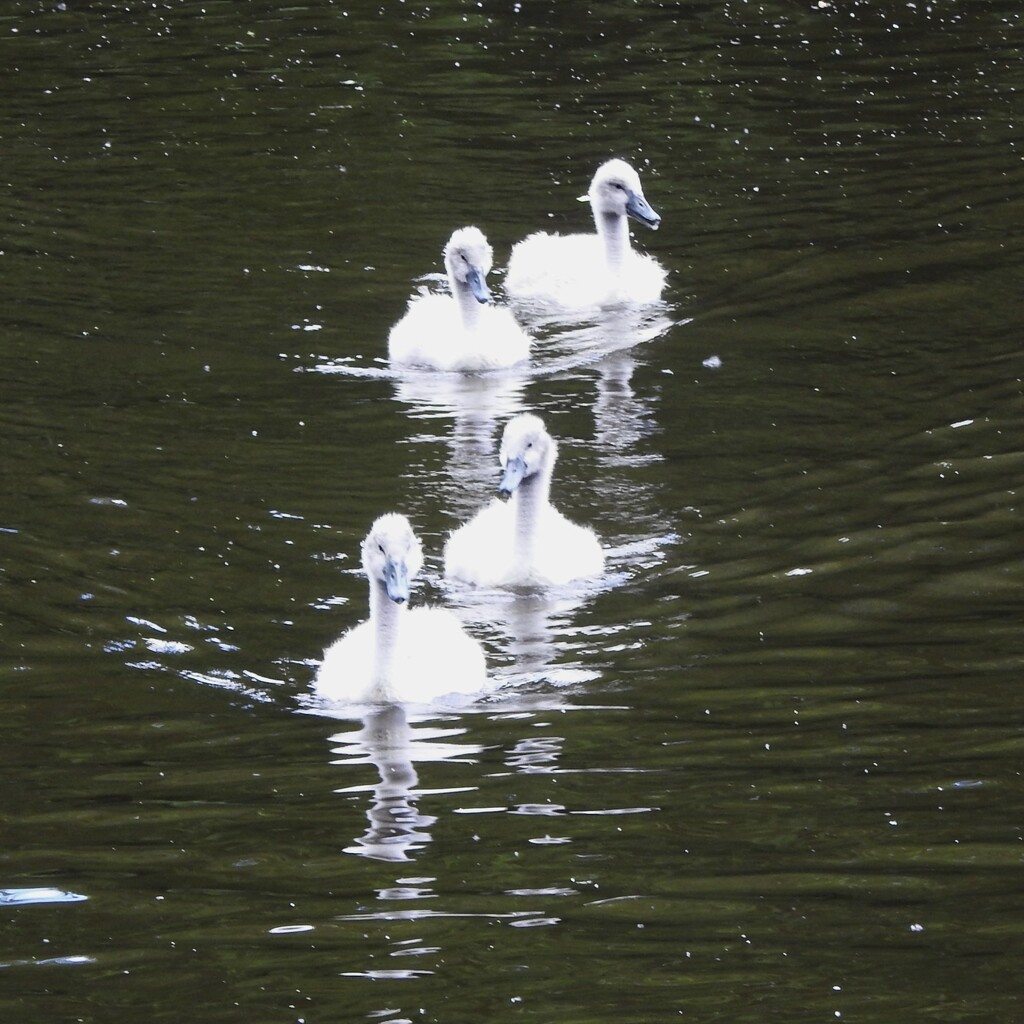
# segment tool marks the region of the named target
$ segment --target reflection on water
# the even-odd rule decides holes
[[[481,495],[494,491],[497,457],[494,437],[505,421],[524,409],[528,371],[524,368],[479,375],[462,375],[421,372],[403,374],[395,383],[395,398],[417,426],[439,422],[444,424],[444,432],[440,439],[447,450],[442,486],[431,491],[443,495],[446,509],[457,518],[465,518],[475,511]],[[433,434],[414,434],[408,439],[411,444],[438,440]]]
[[[584,324],[548,319],[547,327],[556,327],[556,332],[548,339],[552,349],[554,371],[570,372],[584,366],[594,379],[596,392],[592,407],[594,422],[593,442],[604,467],[634,464],[643,457],[636,452],[637,443],[656,429],[654,402],[637,395],[632,385],[632,378],[638,364],[636,350],[639,346],[656,341],[679,324],[671,319],[669,305],[660,303],[652,307],[613,306],[596,322]]]
[[[84,901],[89,898],[85,895],[48,887],[46,888],[9,889],[0,889],[0,905],[46,904],[76,902]]]
[[[380,780],[371,786],[362,785],[337,789],[339,793],[372,792],[372,801],[365,812],[370,825],[362,836],[355,837],[355,845],[346,847],[344,852],[383,861],[409,861],[431,841],[430,830],[438,818],[419,812],[418,801],[421,796],[462,791],[458,790],[418,790],[419,781],[415,766],[417,762],[454,761],[471,764],[480,747],[438,741],[466,733],[462,728],[443,729],[411,723],[406,709],[399,705],[388,705],[365,712],[360,731],[339,733],[330,737],[329,742],[341,745],[332,751],[343,756],[331,764],[346,765],[372,764]]]
[[[480,791],[479,765],[485,749],[481,744],[451,741],[469,734],[475,714],[484,714],[513,728],[518,723],[529,731],[508,741],[507,749],[500,753],[501,766],[494,765],[485,777],[495,779],[519,775],[591,773],[595,768],[558,767],[567,738],[551,730],[549,717],[585,711],[596,712],[610,709],[564,704],[547,697],[524,695],[479,708],[464,721],[457,717],[416,717],[402,704],[365,708],[359,715],[360,729],[335,733],[328,738],[335,756],[329,764],[348,772],[358,765],[370,765],[378,775],[378,781],[335,788],[337,794],[370,795],[365,814],[370,825],[343,852],[379,861],[404,862],[418,859],[432,841],[439,816],[422,812],[419,803],[425,798],[441,805],[445,796],[472,794]],[[501,811],[516,815],[548,817],[563,815],[619,815],[651,812],[652,807],[569,807],[563,804],[513,801],[506,807],[476,806],[462,802],[454,809],[458,814],[489,814]],[[431,765],[430,772],[443,764],[467,765],[468,786],[421,788],[417,764]],[[383,899],[422,899],[432,890],[403,883],[380,893]],[[557,841],[546,835],[528,840],[538,845]]]
[[[596,394],[593,406],[594,425],[594,444],[599,453],[603,465],[607,467],[634,465],[659,457],[655,454],[638,452],[637,446],[639,441],[656,429],[653,402],[639,398],[632,387],[631,380],[637,365],[635,357],[628,352],[621,352],[602,359],[597,366]]]
[[[637,363],[631,350],[662,337],[677,323],[671,319],[669,305],[659,303],[644,307],[624,305],[607,309],[591,322],[545,310],[531,315],[528,308],[520,311],[524,324],[542,334],[529,363],[503,371],[474,374],[460,374],[412,370],[393,370],[346,359],[322,360],[308,368],[319,373],[393,380],[395,400],[416,424],[443,423],[447,433],[421,432],[410,435],[407,443],[443,443],[447,449],[445,500],[447,512],[462,520],[479,507],[480,497],[493,491],[498,437],[505,423],[517,413],[531,410],[525,394],[531,383],[558,376],[594,379],[596,395],[593,405],[595,444],[605,465],[629,465],[646,458],[635,453],[636,442],[654,430],[654,411],[649,401],[638,398],[630,384]]]
[[[579,660],[590,646],[573,638],[575,616],[589,601],[609,585],[605,580],[594,580],[575,585],[536,591],[508,591],[474,588],[454,582],[449,583],[447,593],[460,617],[466,622],[479,628],[482,624],[497,636],[501,654],[492,673],[501,686],[493,695],[494,700],[516,699],[516,690],[523,688],[574,685],[598,678],[598,671]]]

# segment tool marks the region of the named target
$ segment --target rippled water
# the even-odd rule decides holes
[[[410,3],[8,4],[0,14],[4,58],[2,316],[3,379],[0,519],[1,747],[0,1010],[9,1021],[668,1020],[1010,1021],[1021,1017],[1022,714],[1022,247],[1021,14],[1012,3]],[[474,382],[391,374],[383,360],[387,330],[456,225],[479,222],[504,263],[510,244],[533,228],[585,229],[588,212],[574,201],[606,156],[633,160],[663,227],[636,240],[671,270],[664,307],[585,322],[541,321],[531,368]],[[430,557],[415,600],[451,603],[485,645],[500,690],[473,708],[381,709],[357,719],[309,700],[309,682],[323,646],[366,613],[357,546],[373,516],[393,507],[412,516]],[[561,441],[554,500],[572,517],[593,523],[610,551],[606,578],[554,594],[508,597],[445,588],[437,560],[444,535],[493,493],[496,433],[515,410],[538,410]]]

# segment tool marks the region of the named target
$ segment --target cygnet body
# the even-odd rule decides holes
[[[498,493],[509,498],[507,502],[496,498],[450,536],[444,550],[445,574],[475,585],[502,587],[561,585],[578,578],[601,574],[605,557],[594,531],[570,521],[550,503],[550,487],[558,446],[539,417],[523,413],[509,421],[503,433],[499,456],[503,474]]]
[[[409,584],[422,566],[422,548],[408,520],[398,513],[389,513],[377,519],[362,544],[362,564],[369,581],[369,617],[328,647],[314,681],[314,691],[325,699],[356,703],[427,703],[445,694],[469,694],[483,690],[487,681],[485,660],[481,646],[464,632],[457,618],[448,610],[429,607],[408,609]]]
[[[660,299],[666,280],[666,271],[653,257],[634,251],[630,242],[628,216],[656,230],[662,220],[645,199],[638,173],[623,159],[611,159],[599,167],[593,178],[587,195],[580,200],[590,202],[597,233],[563,235],[537,232],[517,243],[511,251],[505,285],[508,294],[514,298],[571,309],[628,302],[651,303]]]
[[[477,372],[509,367],[529,358],[530,339],[507,308],[494,305],[485,280],[493,261],[492,249],[483,233],[477,227],[467,226],[454,231],[444,250],[445,264],[451,295],[425,292],[411,299],[406,314],[391,328],[388,345],[390,361],[400,366],[456,372]]]

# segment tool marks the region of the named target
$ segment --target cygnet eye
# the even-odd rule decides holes
[[[385,551],[382,544],[378,543],[378,549],[381,554],[385,554]]]

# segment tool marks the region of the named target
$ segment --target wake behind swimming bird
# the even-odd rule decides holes
[[[449,694],[474,694],[487,686],[486,662],[480,644],[465,633],[456,616],[446,609],[427,607],[409,609],[410,582],[422,567],[422,547],[407,518],[395,512],[377,518],[362,544],[362,564],[369,581],[369,619],[357,625],[328,647],[313,683],[316,694],[330,700],[357,703],[426,703]]]
[[[620,303],[651,303],[659,300],[666,282],[666,270],[652,256],[636,252],[631,245],[627,218],[632,217],[656,230],[662,220],[645,199],[638,173],[623,159],[611,159],[599,167],[592,180],[588,194],[580,200],[590,202],[597,233],[564,235],[536,232],[512,247],[505,284],[508,294],[518,300],[526,300],[572,309]]]
[[[530,338],[519,325],[508,308],[494,305],[485,279],[492,266],[493,251],[484,234],[477,227],[467,226],[454,231],[444,250],[444,259],[451,295],[424,292],[410,300],[406,314],[391,328],[388,345],[390,361],[401,366],[455,372],[477,372],[510,367],[529,358]]]
[[[604,553],[593,531],[570,521],[550,503],[550,487],[558,446],[539,417],[525,412],[509,421],[503,433],[499,457],[503,473],[498,494],[509,497],[507,503],[496,498],[450,536],[444,550],[445,574],[475,585],[502,587],[564,584],[578,578],[600,574],[604,566]]]

